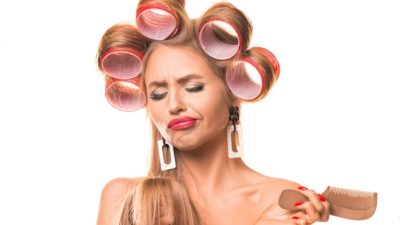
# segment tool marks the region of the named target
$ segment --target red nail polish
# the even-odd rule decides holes
[[[298,188],[298,189],[304,191],[309,189],[305,188],[307,187],[301,186],[299,187]]]
[[[299,206],[303,204],[305,202],[297,202],[293,205],[295,206]]]
[[[317,195],[321,201],[326,201],[325,197],[323,195],[319,194]]]
[[[291,218],[296,220],[301,218],[297,216],[294,216]]]

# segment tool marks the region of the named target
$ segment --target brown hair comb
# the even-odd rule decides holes
[[[322,194],[325,198],[330,204],[330,215],[344,218],[354,220],[362,220],[370,218],[374,213],[376,209],[377,205],[377,192],[369,192],[347,189],[328,186]],[[297,202],[306,201],[309,199],[307,197],[298,191],[289,189],[285,189],[281,194],[279,199],[279,203],[280,207],[290,210],[297,210],[299,209],[293,205]]]

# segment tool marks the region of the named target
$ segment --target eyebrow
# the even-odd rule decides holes
[[[197,74],[189,74],[182,77],[177,80],[178,83],[181,84],[185,83],[192,79],[197,79],[202,78],[202,76]],[[167,85],[166,81],[153,81],[149,84],[149,88],[154,86],[155,87],[166,87]]]

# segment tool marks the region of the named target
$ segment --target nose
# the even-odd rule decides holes
[[[170,90],[169,95],[168,93],[169,98],[168,102],[168,106],[170,114],[176,115],[180,113],[181,111],[185,111],[186,110],[186,106],[180,93],[179,90],[175,89],[174,90]]]

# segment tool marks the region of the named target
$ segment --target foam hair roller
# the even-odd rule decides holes
[[[280,66],[279,62],[273,53],[266,49],[261,47],[254,47],[254,49],[264,55],[271,64],[272,67],[274,72],[275,81],[279,78],[280,72]]]
[[[108,76],[113,78],[125,80],[133,78],[137,76],[141,73],[143,62],[143,54],[149,44],[149,40],[145,37],[134,27],[130,25],[116,25],[107,30],[105,34],[104,34],[100,44],[98,58],[98,65],[100,70]]]
[[[242,52],[248,48],[252,32],[252,27],[250,22],[243,12],[236,8],[231,3],[218,3],[206,11],[199,21],[197,29],[198,35],[198,40],[203,50],[211,57],[218,60],[226,60],[235,56],[238,52]]]
[[[106,98],[111,105],[115,108],[122,111],[131,112],[136,111],[142,108],[146,104],[146,99],[145,95],[140,87],[138,77],[128,80],[120,80],[108,77],[106,80],[105,94]]]
[[[185,1],[183,0],[179,1],[175,0],[143,0],[139,2],[136,13],[136,24],[141,33],[147,37],[154,40],[164,40],[176,34],[184,24],[187,17],[184,7]]]
[[[141,73],[143,62],[143,54],[133,49],[125,48],[118,49],[111,49],[105,52],[101,60],[102,67],[105,73],[110,76],[114,78],[121,79],[130,79],[137,76]]]
[[[271,61],[275,60],[274,62],[278,69],[279,68],[279,64],[275,57],[272,58],[273,54],[265,54],[270,53],[268,50],[258,47],[254,47],[247,50],[239,60],[235,60],[228,65],[225,78],[228,85],[233,94],[242,100],[250,102],[257,101],[265,97],[278,77],[274,77],[275,72]]]

